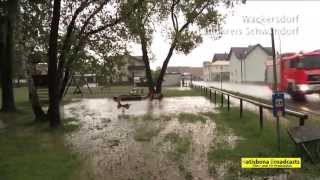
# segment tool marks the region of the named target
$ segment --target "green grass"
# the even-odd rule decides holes
[[[51,130],[48,123],[34,123],[31,108],[27,99],[27,88],[15,88],[15,95],[17,111],[13,113],[0,113],[0,117],[8,126],[4,131],[0,133],[0,179],[3,180],[64,180],[71,179],[81,164],[77,154],[72,152],[66,145],[64,142],[64,134],[68,133],[79,127],[76,125],[70,124],[66,124],[61,128],[57,130]],[[75,120],[69,119],[63,122],[66,123]]]
[[[191,113],[180,113],[179,112],[178,117],[179,122],[184,123],[194,123],[199,121],[203,123],[207,122],[206,121],[206,118],[204,116]]]
[[[66,96],[66,98],[84,98],[82,97],[89,98],[106,98],[121,95],[125,94],[129,94],[129,93],[132,88],[132,86],[124,85],[120,85],[118,86],[112,86],[105,88],[100,87],[96,87],[90,88],[90,90],[86,87],[81,88],[82,93],[83,92],[82,96],[81,94],[73,94],[75,87],[70,87]],[[146,95],[147,93],[148,92],[146,87],[138,87],[139,89],[143,89],[143,94],[141,95]]]
[[[259,124],[259,119],[257,115],[252,112],[248,111],[244,111],[242,120],[239,116],[239,112],[238,108],[231,108],[229,113],[226,109],[221,109],[221,113],[208,115],[210,118],[214,119],[217,125],[218,131],[224,132],[228,132],[229,127],[236,136],[240,136],[243,140],[239,140],[239,141],[235,149],[229,148],[223,140],[219,146],[225,146],[221,153],[216,154],[216,153],[211,154],[216,160],[220,158],[220,160],[224,160],[230,158],[239,158],[245,156],[275,156],[292,155],[294,152],[294,147],[288,136],[286,131],[286,127],[281,125],[281,150],[279,153],[277,150],[275,124],[268,120],[264,120],[264,126],[262,131],[260,131]]]
[[[183,90],[168,88],[164,88],[163,91],[164,96],[167,97],[174,97],[191,96],[201,96],[201,93],[198,91],[194,89],[187,90]]]
[[[295,150],[295,148],[287,133],[285,125],[281,124],[280,133],[281,151],[277,151],[277,146],[276,127],[274,122],[270,120],[264,120],[264,127],[262,131],[260,131],[259,124],[259,118],[255,113],[248,111],[244,111],[244,116],[240,120],[238,108],[231,108],[229,113],[224,107],[219,114],[207,113],[206,115],[216,122],[219,142],[214,141],[208,153],[209,171],[213,174],[215,173],[217,165],[227,161],[231,161],[231,165],[228,167],[226,179],[238,177],[238,172],[241,172],[241,176],[247,177],[256,176],[262,176],[278,174],[285,172],[282,170],[272,169],[268,170],[264,169],[260,170],[255,169],[249,170],[242,170],[239,165],[241,157],[298,157],[299,155]],[[303,169],[299,170],[294,170],[292,171],[298,175],[296,177],[302,177],[307,176],[311,178],[315,176],[320,175],[320,171],[316,172],[320,166],[316,166],[312,167],[309,162],[303,160]],[[232,132],[235,136],[239,136],[240,138],[233,149],[226,140],[226,135],[231,133]]]
[[[75,87],[71,87],[68,91],[66,98],[79,98],[83,97],[90,98],[102,98],[111,97],[119,95],[128,94],[132,88],[132,86],[122,85],[124,86],[113,86],[103,89],[100,87],[95,88],[91,88],[91,93],[90,90],[86,87],[80,89],[84,92],[82,97],[81,94],[73,94],[74,88]],[[165,97],[171,97],[192,96],[199,96],[202,94],[201,93],[197,91],[192,89],[186,90],[181,90],[177,88],[165,87],[162,92]],[[146,96],[148,92],[148,88],[146,87],[138,87],[138,88],[143,90],[143,94],[142,95]]]

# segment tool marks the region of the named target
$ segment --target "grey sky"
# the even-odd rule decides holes
[[[203,43],[186,56],[181,54],[174,54],[170,62],[169,66],[202,66],[203,61],[207,61],[211,60],[214,53],[228,52],[231,46],[246,46],[259,43],[264,46],[270,46],[271,42],[269,31],[272,26],[277,30],[275,39],[277,51],[286,52],[292,52],[307,51],[319,49],[320,35],[319,37],[320,27],[319,23],[320,15],[319,13],[320,1],[299,1],[295,0],[279,1],[248,0],[246,4],[235,7],[232,11],[228,12],[224,27],[224,34],[219,40],[215,40],[208,35],[204,39]],[[152,64],[153,68],[161,66],[169,48],[168,43],[164,43],[167,39],[157,32],[154,36],[154,41],[152,47],[152,51],[156,59]],[[140,45],[133,45],[131,50],[134,55],[141,55]]]

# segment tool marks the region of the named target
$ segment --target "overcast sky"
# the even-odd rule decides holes
[[[225,33],[219,40],[215,40],[209,35],[205,36],[203,43],[186,56],[179,54],[174,54],[170,61],[169,66],[202,66],[203,61],[210,61],[215,53],[220,53],[229,52],[230,47],[235,47],[253,45],[259,43],[264,46],[271,46],[271,38],[269,34],[271,26],[277,31],[275,37],[276,47],[276,51],[287,52],[312,51],[310,50],[320,49],[319,43],[320,41],[320,27],[319,23],[320,17],[319,9],[320,5],[320,1],[308,1],[288,0],[284,1],[266,0],[247,0],[247,4],[239,5],[227,14],[223,32]],[[161,66],[169,48],[165,38],[160,33],[156,33],[153,40],[152,51],[156,59],[152,64],[153,68]],[[141,55],[140,46],[134,45],[131,47],[132,55]]]

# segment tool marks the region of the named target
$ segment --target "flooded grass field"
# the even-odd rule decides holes
[[[68,135],[66,139],[68,143],[75,151],[79,153],[84,161],[82,170],[78,173],[74,179],[85,180],[89,179],[102,180],[171,180],[197,180],[252,179],[256,180],[265,179],[281,180],[294,179],[302,179],[310,173],[314,173],[316,168],[310,168],[309,163],[305,164],[306,170],[301,171],[273,170],[244,170],[240,168],[240,157],[278,157],[295,156],[294,148],[286,133],[286,127],[281,127],[281,142],[282,151],[278,153],[275,142],[274,123],[266,120],[263,131],[259,130],[258,116],[254,113],[245,110],[243,119],[239,119],[239,112],[237,107],[233,107],[228,111],[217,106],[204,97],[198,96],[186,97],[168,97],[160,101],[148,101],[150,100],[122,102],[130,104],[130,109],[117,109],[117,103],[110,99],[83,99],[64,106],[64,118],[75,119],[69,123],[79,126],[78,130]]]
[[[174,98],[166,98],[161,101],[136,101],[128,102],[131,107],[127,110],[117,109],[117,104],[113,100],[107,99],[85,99],[79,102],[73,103],[65,106],[65,116],[69,118],[75,118],[80,119],[79,126],[79,130],[68,137],[68,142],[85,158],[85,162],[92,168],[82,171],[78,178],[82,179],[86,179],[90,178],[95,179],[214,179],[209,175],[207,155],[210,145],[216,136],[215,128],[216,124],[206,116],[198,113],[212,112],[216,113],[214,105],[208,100],[203,97],[176,97]]]

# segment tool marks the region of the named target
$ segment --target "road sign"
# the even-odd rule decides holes
[[[283,116],[285,112],[285,102],[284,93],[282,92],[274,92],[272,96],[273,112],[274,117],[278,117],[279,113],[282,113]]]

